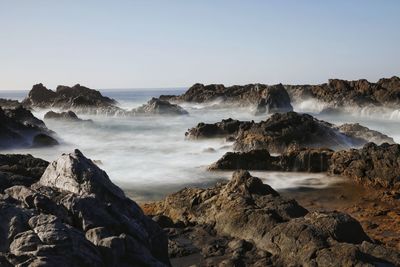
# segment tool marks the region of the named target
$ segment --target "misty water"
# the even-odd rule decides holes
[[[78,148],[107,172],[111,180],[123,188],[130,196],[139,201],[160,199],[167,194],[178,190],[186,186],[209,186],[220,180],[228,179],[232,172],[210,172],[206,170],[207,166],[215,161],[228,151],[232,151],[231,143],[227,142],[223,139],[216,139],[196,141],[185,140],[185,132],[188,128],[196,126],[200,122],[215,122],[228,118],[259,121],[265,120],[268,116],[254,116],[251,107],[237,108],[216,108],[211,105],[189,104],[181,104],[191,115],[174,117],[152,116],[120,117],[110,117],[95,115],[78,115],[84,119],[92,119],[95,123],[82,123],[46,121],[47,127],[56,132],[61,142],[60,146],[45,148],[4,150],[0,153],[26,153],[51,161],[56,159],[60,154],[70,152]],[[378,130],[394,138],[396,142],[400,142],[399,125],[400,115],[398,111],[375,108],[351,111],[353,115],[327,116],[316,115],[324,106],[324,104],[309,100],[294,105],[296,111],[309,113],[321,119],[337,124],[348,122],[358,122],[372,129]],[[330,177],[324,174],[269,172],[251,172],[276,189],[285,189],[309,187],[323,187],[339,181],[339,177]],[[119,106],[128,109],[136,107],[146,102],[152,97],[157,97],[161,94],[182,94],[186,89],[155,90],[151,89],[134,89],[130,90],[101,90],[104,95],[114,98],[119,102]],[[0,98],[22,99],[27,95],[27,91],[4,91],[0,93]],[[42,120],[47,110],[34,110],[33,114]]]

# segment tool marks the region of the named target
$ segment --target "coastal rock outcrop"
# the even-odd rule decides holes
[[[21,103],[19,101],[10,99],[6,99],[0,98],[0,107],[6,109],[14,108],[12,109],[14,109],[21,105]]]
[[[135,115],[149,114],[154,115],[187,115],[188,113],[186,110],[179,106],[175,104],[172,104],[166,100],[162,100],[158,98],[153,98],[150,100],[145,104],[137,108],[132,110],[131,113]]]
[[[224,155],[216,162],[209,166],[209,170],[236,170],[240,169],[255,170],[284,171],[307,172],[326,172],[328,169],[331,157],[334,152],[328,149],[320,149],[302,148],[300,149],[290,149],[284,153],[278,156],[272,156],[266,149],[258,150],[253,150],[246,152],[228,152]]]
[[[221,84],[215,84],[205,85],[198,83],[192,86],[183,94],[179,96],[159,96],[163,99],[179,102],[192,102],[199,103],[219,101],[225,104],[230,104],[244,106],[252,105],[256,107],[256,112],[257,114],[292,111],[293,109],[289,95],[282,84],[272,85],[271,86],[260,84],[251,84],[240,86],[236,85],[227,87]]]
[[[211,124],[200,123],[195,127],[188,130],[184,135],[189,139],[194,139],[220,137],[228,137],[234,140],[234,149],[238,151],[249,151],[257,149],[266,149],[272,153],[282,153],[292,146],[315,148],[325,147],[332,149],[344,149],[352,147],[359,147],[368,142],[373,141],[379,144],[385,142],[394,142],[393,139],[385,135],[357,124],[347,124],[338,127],[325,121],[319,120],[307,114],[301,114],[292,112],[274,114],[265,121],[258,122],[250,121],[241,121],[229,119],[217,123]]]
[[[25,107],[50,108],[54,107],[66,110],[72,110],[79,113],[91,113],[112,114],[117,114],[123,111],[115,105],[116,101],[113,99],[103,96],[99,91],[82,86],[77,84],[72,87],[64,86],[61,85],[57,87],[55,91],[48,89],[41,83],[33,86],[27,97],[22,102]]]
[[[47,120],[59,120],[63,121],[80,122],[94,122],[91,120],[84,120],[79,118],[73,111],[59,112],[49,111],[44,115],[44,119]]]
[[[335,152],[331,159],[331,163],[329,168],[329,172],[336,175],[341,175],[349,177],[362,184],[369,186],[397,191],[400,189],[400,145],[396,144],[389,144],[385,143],[381,145],[377,145],[373,143],[367,143],[361,150],[353,149]]]
[[[388,78],[381,78],[377,83],[372,83],[364,79],[351,81],[336,79],[331,79],[326,83],[318,85],[285,85],[286,90],[288,91],[292,99],[296,101],[300,101],[313,98],[329,104],[334,107],[353,106],[363,107],[372,105],[373,106],[384,106],[397,108],[400,103],[400,78],[395,76]]]
[[[50,146],[57,145],[58,141],[54,137],[55,133],[47,128],[44,122],[33,116],[31,112],[19,105],[16,109],[4,109],[0,108],[0,148],[20,147],[43,146]]]
[[[170,266],[167,251],[167,237],[154,221],[145,215],[137,204],[125,196],[122,190],[112,183],[105,172],[97,167],[93,162],[85,157],[78,149],[72,153],[63,155],[57,160],[50,164],[28,156],[13,156],[7,155],[0,157],[0,168],[15,172],[11,175],[19,175],[18,170],[27,169],[22,175],[32,178],[20,181],[16,179],[10,178],[11,183],[2,185],[0,196],[0,236],[4,237],[0,246],[0,263],[6,266],[109,266]],[[12,162],[17,167],[9,167],[8,162]],[[35,170],[32,165],[37,165]]]
[[[399,253],[373,243],[356,220],[346,214],[338,212],[309,212],[293,200],[287,199],[281,196],[277,192],[257,178],[251,176],[247,171],[236,171],[228,183],[219,183],[214,187],[206,189],[187,188],[169,196],[165,200],[147,205],[146,210],[153,215],[163,215],[168,217],[175,223],[175,227],[186,227],[184,232],[191,231],[194,236],[197,232],[189,229],[200,225],[205,232],[214,232],[215,239],[219,241],[220,249],[215,245],[202,250],[200,254],[205,256],[210,254],[210,250],[218,255],[218,251],[225,249],[229,252],[232,247],[240,247],[243,253],[233,253],[231,260],[238,262],[240,267],[245,265],[248,258],[243,251],[250,250],[257,251],[254,255],[261,255],[262,260],[251,265],[258,266],[333,266],[356,265],[372,266],[379,264],[387,264],[392,267],[400,264],[400,257]],[[185,246],[185,243],[179,245],[179,238],[172,237],[173,247]],[[202,234],[197,231],[198,236],[192,237],[192,240],[201,239]],[[191,251],[186,249],[186,253],[195,253],[196,247]]]

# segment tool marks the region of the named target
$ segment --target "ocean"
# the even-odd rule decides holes
[[[207,166],[219,159],[225,152],[232,151],[231,143],[221,139],[190,141],[185,139],[185,133],[187,129],[195,126],[200,122],[207,122],[211,123],[230,118],[244,120],[265,120],[267,116],[254,116],[252,107],[234,108],[216,108],[211,105],[193,104],[181,104],[190,114],[187,116],[166,117],[160,116],[113,117],[94,115],[78,115],[83,119],[92,119],[94,124],[81,124],[51,121],[46,121],[47,127],[56,132],[61,144],[51,148],[39,148],[4,150],[0,153],[27,153],[50,161],[54,160],[63,153],[72,152],[76,147],[88,157],[96,161],[100,168],[106,171],[112,181],[124,189],[130,197],[139,202],[162,199],[168,194],[189,186],[207,187],[219,181],[229,179],[231,172],[213,172],[207,171]],[[321,119],[337,124],[348,122],[358,122],[372,129],[378,130],[393,137],[396,142],[400,142],[399,112],[395,110],[379,111],[375,109],[354,110],[353,115],[325,116],[317,115],[324,105],[313,101],[294,104],[295,111],[311,113]],[[277,190],[308,187],[319,188],[338,182],[341,178],[328,176],[324,174],[302,173],[264,172],[251,172],[260,178]],[[131,109],[142,105],[152,97],[157,97],[162,94],[182,94],[187,88],[173,88],[171,89],[112,89],[100,90],[104,95],[116,99],[122,108]],[[21,100],[27,95],[28,91],[0,91],[0,98],[8,98]],[[42,120],[47,110],[34,110],[33,114]]]

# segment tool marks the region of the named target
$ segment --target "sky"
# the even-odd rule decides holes
[[[197,1],[187,0],[144,1],[125,0],[106,1],[98,0],[0,0],[0,90],[19,89],[30,89],[33,84],[41,82],[49,88],[55,88],[58,84],[71,85],[79,83],[92,88],[156,88],[187,87],[197,82],[231,84],[261,83],[312,84],[325,82],[330,78],[355,79],[365,78],[371,81],[400,74],[400,0],[345,0],[339,1],[283,0],[271,1],[244,0],[240,1],[206,0]]]

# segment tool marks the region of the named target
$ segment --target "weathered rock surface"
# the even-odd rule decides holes
[[[157,98],[153,98],[150,100],[145,104],[137,108],[132,110],[131,113],[135,115],[147,114],[158,115],[187,115],[188,113],[186,110],[179,106],[175,104],[172,104],[166,100],[162,100]]]
[[[209,167],[210,170],[235,170],[239,169],[256,170],[284,171],[307,172],[325,172],[328,170],[330,159],[334,151],[327,149],[317,149],[303,148],[301,149],[294,149],[287,151],[281,155],[277,156],[271,156],[268,150],[252,150],[248,152],[228,152],[220,159]]]
[[[33,116],[31,112],[19,105],[16,109],[4,109],[0,108],[0,148],[42,146],[51,146],[59,144],[54,137],[55,133],[47,128],[43,121],[40,120]]]
[[[63,121],[80,122],[94,122],[91,120],[85,120],[81,119],[72,111],[60,112],[58,113],[53,111],[49,111],[44,115],[44,119],[47,120],[59,120]]]
[[[282,153],[292,146],[316,148],[324,147],[332,149],[344,149],[352,147],[359,147],[368,142],[373,141],[378,143],[389,142],[393,142],[393,139],[385,135],[357,124],[345,125],[338,127],[325,121],[319,120],[307,114],[301,114],[292,112],[286,113],[276,113],[266,120],[257,123],[253,121],[241,121],[229,119],[217,123],[211,124],[200,123],[195,127],[188,130],[184,135],[189,139],[193,139],[219,137],[229,137],[235,139],[234,149],[238,151],[249,151],[257,149],[266,149],[272,153]]]
[[[76,150],[70,154],[64,154],[56,161],[45,167],[48,163],[28,156],[14,155],[7,155],[0,157],[0,165],[11,179],[9,184],[2,183],[0,195],[0,263],[6,266],[164,266],[169,266],[169,262],[167,250],[167,239],[161,228],[152,220],[144,214],[137,204],[126,197],[122,191],[110,181],[106,173],[100,169],[90,160],[84,157],[80,151]],[[23,175],[30,178],[21,181],[13,179],[12,175]]]
[[[192,86],[183,94],[179,96],[160,96],[161,99],[169,100],[179,102],[194,102],[198,103],[220,101],[225,104],[248,105],[252,105],[257,107],[256,113],[259,114],[267,113],[292,111],[293,109],[290,102],[290,98],[284,87],[280,84],[271,86],[260,84],[250,84],[242,86],[235,85],[235,86],[226,87],[221,84],[215,84],[205,85],[197,83]]]
[[[199,254],[205,258],[214,256],[214,264],[222,263],[220,266],[246,266],[250,261],[243,251],[252,250],[254,256],[250,266],[374,266],[378,264],[388,264],[388,266],[396,266],[400,264],[400,257],[399,253],[373,243],[356,220],[346,214],[338,212],[309,212],[294,201],[281,196],[269,186],[262,183],[260,179],[253,177],[246,171],[239,171],[234,173],[231,180],[227,183],[221,183],[212,188],[204,189],[187,188],[169,196],[163,201],[147,205],[144,209],[155,215],[162,215],[170,217],[175,224],[175,228],[186,227],[184,232],[190,232],[194,237],[182,236],[192,241],[191,245],[195,246],[191,251],[187,241],[181,240],[176,236],[181,236],[178,230],[172,231],[170,239],[171,249],[181,247],[181,253],[196,253],[196,243],[192,240],[201,239],[205,234],[195,228],[200,226],[209,235],[213,235],[217,243],[213,246],[204,247]],[[215,257],[224,251],[228,253],[232,253],[231,262],[227,259]],[[233,248],[240,248],[242,254],[229,250]],[[234,265],[234,260],[240,265]]]
[[[104,96],[98,91],[82,86],[78,84],[71,87],[59,85],[54,92],[41,84],[37,84],[33,86],[26,99],[22,102],[25,107],[50,108],[54,107],[66,110],[72,110],[79,113],[92,113],[113,114],[117,114],[124,111],[115,105],[116,101],[110,98]]]
[[[16,100],[6,99],[0,98],[0,107],[4,109],[8,109],[12,108],[14,109],[21,105],[21,103],[20,102]]]
[[[398,191],[400,188],[400,145],[396,144],[391,145],[386,143],[379,146],[373,143],[368,143],[360,150],[353,149],[345,151],[340,151],[333,154],[330,165],[329,172],[333,174],[347,176],[362,184],[374,187],[378,187]]]
[[[288,91],[292,99],[296,101],[306,100],[304,99],[314,98],[327,103],[334,107],[349,106],[357,106],[361,107],[366,106],[373,105],[393,107],[397,108],[400,103],[400,78],[395,76],[391,78],[382,78],[376,83],[372,83],[364,79],[350,81],[335,79],[331,79],[326,83],[318,85],[285,85],[286,90]]]

